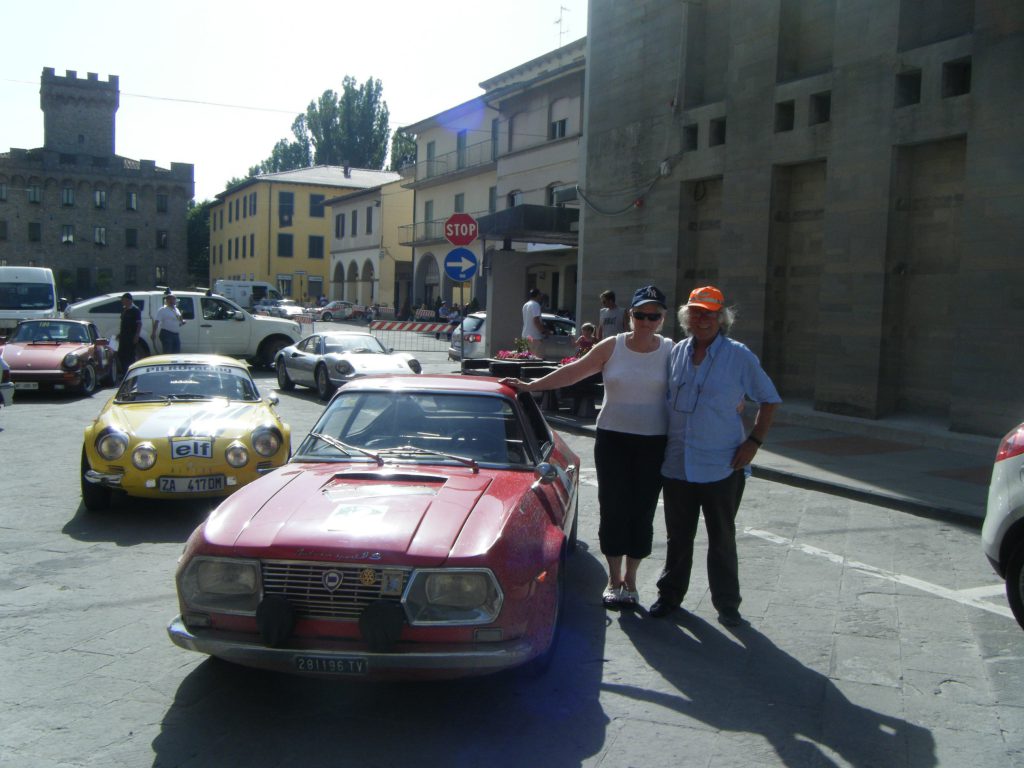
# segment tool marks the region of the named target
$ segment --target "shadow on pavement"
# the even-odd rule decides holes
[[[62,533],[76,540],[86,542],[109,542],[126,547],[149,543],[184,543],[192,532],[223,499],[216,498],[189,502],[137,499],[126,497],[120,498],[115,494],[111,509],[99,512],[90,512],[80,503],[73,518],[63,526]]]
[[[678,691],[677,695],[610,683],[601,689],[679,712],[718,731],[761,735],[776,755],[764,759],[790,766],[913,766],[921,768],[937,765],[934,739],[930,730],[852,703],[828,676],[809,668],[773,644],[768,638],[749,625],[727,632],[690,613],[679,613],[677,621],[652,619],[645,614],[623,614],[621,627],[650,666]],[[758,764],[757,756],[751,754],[749,765]]]
[[[534,679],[513,672],[466,680],[413,683],[365,683],[307,678],[264,672],[209,659],[200,664],[181,683],[163,719],[161,733],[153,740],[154,766],[244,765],[253,767],[292,765],[412,766],[578,766],[603,748],[608,720],[599,703],[607,616],[596,598],[606,577],[602,565],[582,547],[569,561],[568,583],[558,648],[547,673]]]

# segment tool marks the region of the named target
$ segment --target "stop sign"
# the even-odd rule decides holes
[[[478,234],[478,228],[476,220],[470,215],[466,213],[455,213],[446,220],[444,226],[444,233],[447,240],[454,245],[459,246],[467,245],[476,239]]]

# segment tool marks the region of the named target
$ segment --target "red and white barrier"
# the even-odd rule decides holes
[[[402,321],[392,321],[380,320],[370,324],[371,330],[392,331],[399,331],[419,333],[430,333],[447,332],[450,327],[448,323],[430,322]]]

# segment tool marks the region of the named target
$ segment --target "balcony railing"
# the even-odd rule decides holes
[[[405,225],[399,226],[399,244],[405,246],[420,246],[431,243],[442,242],[446,240],[444,233],[444,225],[447,217]],[[485,210],[470,213],[473,217],[477,219],[490,213]]]
[[[415,178],[410,180],[410,185],[435,179],[494,163],[496,159],[495,146],[490,139],[470,146],[417,163],[415,167]]]

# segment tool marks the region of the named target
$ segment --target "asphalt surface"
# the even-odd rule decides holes
[[[90,399],[24,396],[0,414],[0,532],[0,766],[51,768],[55,766],[603,766],[1024,766],[1024,634],[1010,616],[1000,583],[981,554],[976,515],[984,505],[983,468],[991,466],[990,443],[929,438],[927,425],[895,432],[880,423],[867,435],[834,422],[799,423],[799,404],[785,404],[747,487],[738,525],[746,627],[727,629],[716,624],[701,560],[707,539],[700,530],[692,585],[682,611],[666,619],[603,610],[599,601],[606,574],[597,546],[596,482],[592,467],[592,423],[564,423],[566,437],[582,459],[580,550],[570,561],[568,592],[558,650],[548,674],[534,680],[511,675],[441,684],[364,685],[262,673],[218,662],[176,648],[164,630],[176,610],[172,571],[183,541],[208,510],[207,505],[123,503],[102,516],[84,512],[77,492],[81,429],[111,393],[105,389]],[[310,428],[323,408],[313,394],[300,390],[282,394],[280,409],[297,438]],[[666,542],[658,523],[653,554],[640,571],[641,602],[650,605]],[[437,349],[421,351],[428,372],[454,371]],[[260,373],[261,387],[273,389],[273,376]]]

